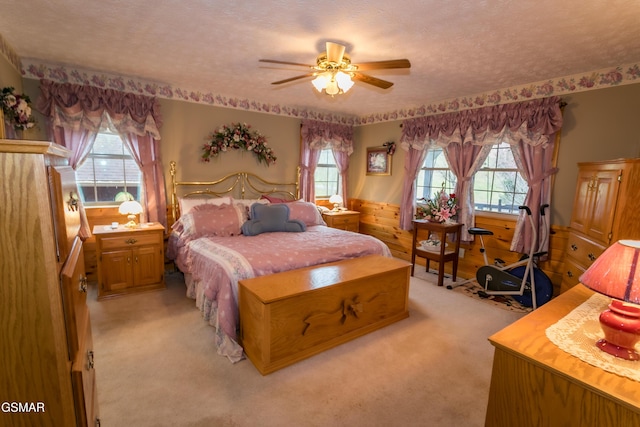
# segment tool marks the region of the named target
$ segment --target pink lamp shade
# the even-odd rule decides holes
[[[608,310],[601,313],[600,321],[605,337],[595,344],[604,351],[617,357],[629,360],[640,360],[640,356],[635,349],[636,344],[640,339],[640,305],[640,272],[639,258],[640,254],[640,241],[628,240],[620,240],[608,248],[589,268],[580,278],[581,283],[595,291],[613,298]]]

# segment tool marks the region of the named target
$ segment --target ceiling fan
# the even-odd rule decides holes
[[[304,74],[271,83],[277,85],[309,77],[315,77],[312,83],[320,93],[323,89],[326,94],[333,96],[338,94],[347,92],[354,84],[353,80],[365,83],[384,89],[391,87],[394,83],[371,76],[360,72],[381,69],[393,69],[410,68],[411,64],[408,59],[400,59],[352,64],[349,56],[345,51],[345,46],[331,42],[326,42],[326,51],[317,56],[316,65],[311,65],[293,62],[265,59],[260,59],[259,62],[308,67],[310,71]]]

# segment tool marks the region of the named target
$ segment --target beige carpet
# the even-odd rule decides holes
[[[235,364],[216,354],[213,342],[213,328],[202,319],[192,300],[186,298],[180,273],[167,274],[167,290],[128,296],[97,302],[93,288],[89,303],[92,319],[100,416],[103,426],[375,426],[483,426],[494,350],[486,338],[521,317],[523,313],[511,312],[417,278],[411,278],[409,318],[266,376],[261,376],[248,359]]]

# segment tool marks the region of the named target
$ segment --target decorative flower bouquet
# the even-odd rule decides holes
[[[17,130],[25,130],[34,127],[36,123],[36,121],[32,114],[30,103],[30,99],[27,95],[21,94],[14,94],[14,87],[4,87],[0,93],[0,103],[6,121],[10,124]]]
[[[224,125],[209,136],[209,142],[204,144],[202,158],[203,162],[209,162],[212,157],[217,157],[221,152],[225,152],[231,149],[241,149],[252,152],[256,155],[260,162],[264,162],[267,166],[276,162],[276,157],[272,149],[268,147],[266,138],[257,132],[251,130],[251,126],[244,123],[233,123],[230,125]]]
[[[445,183],[442,184],[442,189],[434,193],[433,199],[426,200],[422,198],[425,203],[419,203],[416,210],[416,219],[425,219],[434,222],[445,222],[457,214],[458,207],[456,197],[454,193],[448,194],[445,189]]]

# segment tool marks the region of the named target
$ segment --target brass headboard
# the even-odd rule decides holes
[[[178,181],[176,177],[176,162],[171,160],[170,165],[171,184],[172,182],[171,196],[172,212],[174,221],[180,217],[178,197],[191,197],[202,196],[217,197],[230,196],[235,198],[244,199],[258,198],[266,194],[294,200],[300,197],[299,185],[300,173],[300,167],[297,168],[295,182],[283,183],[276,183],[268,181],[250,172],[238,172],[229,174],[221,178],[210,181]],[[192,190],[179,192],[179,187]]]

